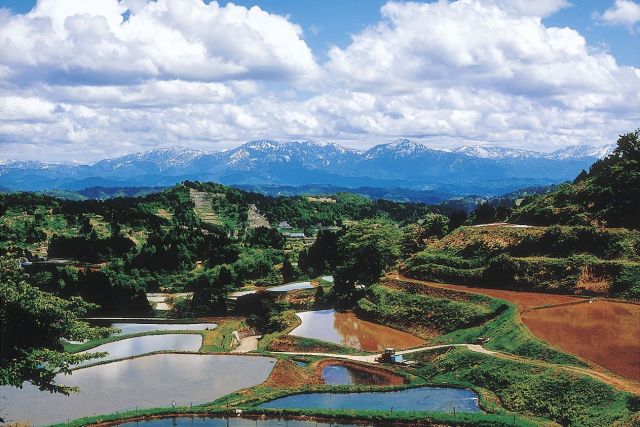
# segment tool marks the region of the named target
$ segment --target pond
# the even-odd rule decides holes
[[[157,419],[145,421],[128,423],[118,425],[121,427],[190,427],[194,426],[205,427],[279,427],[283,426],[294,427],[329,427],[333,426],[352,427],[356,427],[356,425],[350,424],[343,424],[334,422],[330,423],[289,419],[273,418],[275,419],[253,419],[232,417],[228,419],[224,418],[198,417],[175,417],[173,418]],[[367,426],[365,424],[358,424],[359,427]]]
[[[268,377],[275,363],[275,359],[266,357],[233,355],[157,354],[75,370],[72,375],[55,377],[58,383],[80,387],[80,393],[67,396],[40,391],[32,385],[25,383],[24,388],[0,387],[0,401],[7,423],[16,421],[38,425],[64,422],[82,417],[140,408],[168,407],[174,400],[178,406],[186,406],[210,402],[235,391],[260,384]]]
[[[310,282],[306,281],[304,282],[296,282],[267,288],[267,291],[272,292],[286,292],[295,290],[308,289],[314,289]]]
[[[202,336],[194,334],[164,334],[160,335],[152,335],[129,338],[97,346],[86,352],[106,352],[110,353],[104,358],[92,359],[81,363],[80,366],[94,363],[123,358],[164,350],[197,352],[200,348],[202,343]]]
[[[425,341],[408,333],[359,319],[352,313],[338,313],[334,309],[296,313],[303,322],[289,334],[297,336],[322,340],[366,351],[377,352],[389,348],[403,349],[420,346]]]
[[[383,392],[339,393],[313,393],[292,395],[267,402],[259,406],[263,408],[337,409],[354,410],[382,410],[451,412],[454,407],[457,412],[480,412],[477,395],[470,390],[451,388],[427,387],[420,387],[406,390]]]
[[[178,330],[182,331],[189,330],[211,330],[216,328],[218,324],[212,323],[185,323],[181,324],[177,323],[125,323],[118,322],[114,323],[110,323],[108,326],[121,330],[122,331],[113,335],[123,335],[154,331],[173,331]]]
[[[403,383],[402,379],[391,374],[385,375],[380,374],[352,366],[348,366],[337,364],[324,364],[321,369],[321,376],[325,383],[331,385],[377,385],[382,386]]]

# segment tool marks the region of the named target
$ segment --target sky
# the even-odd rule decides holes
[[[309,140],[335,143],[361,149],[405,137],[439,149],[468,145],[489,145],[547,152],[573,145],[604,145],[614,143],[618,135],[640,128],[640,0],[474,0],[395,2],[372,0],[238,0],[234,2],[191,0],[0,0],[0,159],[85,163],[138,151],[175,145],[211,151],[225,150],[254,139]]]

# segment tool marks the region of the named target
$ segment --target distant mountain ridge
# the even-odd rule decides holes
[[[300,186],[318,184],[346,187],[401,188],[439,192],[450,196],[474,194],[487,196],[500,194],[524,187],[553,184],[572,179],[581,171],[611,152],[612,147],[574,146],[548,153],[487,146],[465,146],[451,150],[434,149],[404,138],[388,144],[379,144],[363,152],[331,143],[317,143],[309,141],[283,142],[264,140],[251,141],[231,150],[220,152],[209,152],[174,146],[102,160],[90,165],[50,164],[34,161],[0,161],[0,186],[15,190],[40,190],[53,189],[76,190],[88,187],[167,186],[185,180],[213,181],[231,185],[267,185]]]

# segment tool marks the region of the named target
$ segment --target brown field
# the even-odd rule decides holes
[[[623,377],[640,381],[640,305],[597,300],[589,303],[578,304],[527,311],[522,314],[523,321],[537,337],[567,352],[575,354],[591,361]]]

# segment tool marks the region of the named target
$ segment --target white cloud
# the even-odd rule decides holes
[[[545,27],[539,17],[512,15],[494,5],[472,0],[461,0],[453,3],[389,3],[382,8],[384,21],[355,36],[351,45],[344,49],[334,47],[329,53],[329,69],[342,79],[343,84],[361,89],[384,92],[410,92],[425,84],[438,87],[462,86],[488,88],[500,92],[564,103],[574,102],[575,93],[617,94],[627,82],[623,79],[631,79],[631,85],[638,85],[638,79],[617,65],[613,57],[603,52],[594,52],[578,32],[568,28]]]
[[[247,8],[231,4],[221,7],[214,1],[207,5],[200,0],[162,0],[155,2],[119,2],[115,0],[40,0],[28,15],[0,16],[0,65],[20,71],[16,76],[20,83],[25,80],[56,81],[68,84],[79,83],[97,84],[139,82],[151,79],[179,79],[195,81],[219,81],[233,79],[301,79],[312,77],[319,70],[310,50],[302,38],[302,29],[284,17],[267,13],[257,7]],[[123,18],[129,5],[128,19]]]
[[[381,10],[381,21],[355,34],[349,46],[331,48],[326,62],[319,65],[304,40],[300,27],[286,18],[259,9],[190,0],[125,0],[41,0],[30,14],[12,15],[0,11],[0,141],[4,157],[81,161],[93,160],[174,143],[210,150],[226,149],[251,139],[321,139],[362,148],[404,136],[438,147],[484,142],[504,146],[549,150],[576,143],[604,144],[637,127],[640,120],[640,69],[620,66],[610,54],[593,48],[577,30],[544,26],[541,17],[568,5],[566,1],[463,0],[433,3],[387,3]]]
[[[600,21],[607,24],[625,26],[631,31],[636,31],[635,27],[640,21],[640,4],[632,0],[615,0],[614,4],[601,15],[596,13],[595,17]]]

